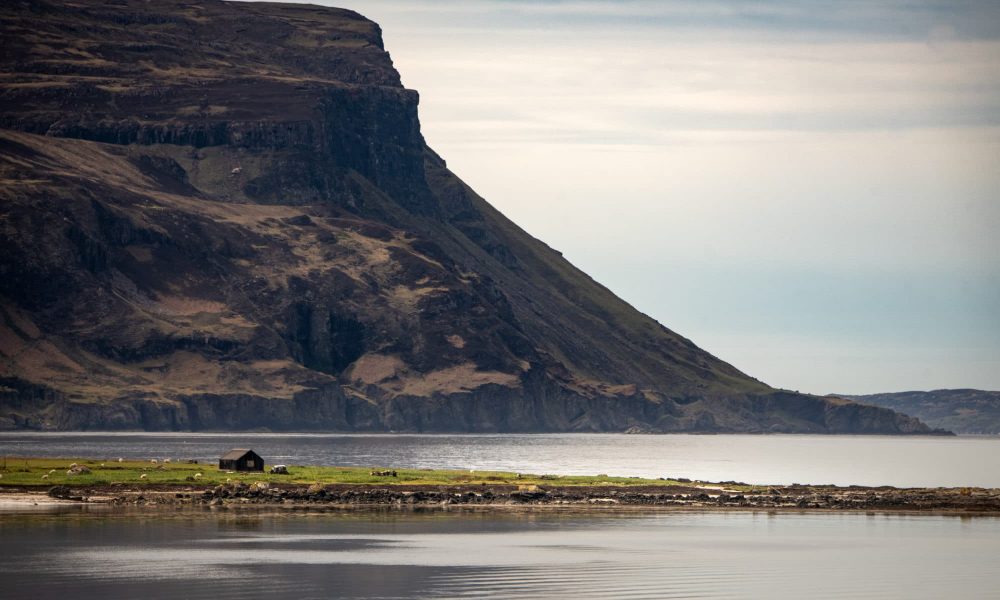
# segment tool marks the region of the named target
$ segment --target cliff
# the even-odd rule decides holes
[[[26,0],[0,6],[3,47],[0,88],[0,427],[58,429],[205,429],[475,431],[698,431],[927,433],[921,422],[884,409],[771,389],[637,311],[508,220],[452,174],[420,136],[417,92],[403,88],[375,24],[350,11],[292,4],[88,0],[69,4]]]

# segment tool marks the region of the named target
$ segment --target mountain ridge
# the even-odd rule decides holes
[[[417,117],[418,93],[403,88],[375,24],[346,9],[266,3],[95,1],[61,4],[34,0],[6,4],[0,11],[6,44],[0,88],[0,175],[3,179],[0,281],[0,427],[58,429],[276,429],[448,431],[699,431],[929,433],[924,423],[883,409],[773,389],[727,364],[630,306],[510,221],[463,183],[424,142]]]

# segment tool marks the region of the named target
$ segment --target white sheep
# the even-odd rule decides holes
[[[41,478],[41,479],[46,480],[49,478],[49,474],[43,474]]]
[[[202,477],[202,473],[198,472],[200,473],[195,473],[193,477],[196,479],[200,478]]]
[[[56,470],[55,469],[51,469],[49,472],[49,474],[52,474],[56,472]]]
[[[141,474],[140,477],[140,479],[147,479],[147,475],[145,474]]]
[[[71,469],[77,466],[78,466],[78,464],[74,462],[69,465],[70,470]]]
[[[117,462],[121,463],[123,462],[123,458],[119,457],[117,460]]]
[[[163,458],[163,463],[166,464],[172,463],[170,458],[165,458],[164,460]]]
[[[153,464],[157,464],[159,462],[158,460],[154,458],[149,461]]]

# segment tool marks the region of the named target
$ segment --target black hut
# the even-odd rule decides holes
[[[222,456],[219,461],[219,470],[246,471],[264,471],[264,462],[262,458],[250,449],[233,449]]]

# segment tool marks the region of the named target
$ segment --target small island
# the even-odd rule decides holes
[[[0,504],[76,504],[138,507],[154,510],[160,507],[337,509],[383,507],[474,507],[494,509],[525,508],[672,509],[916,512],[979,514],[1000,514],[1000,489],[974,488],[911,488],[817,485],[755,485],[731,481],[714,483],[684,479],[534,474],[505,472],[326,466],[289,466],[279,469],[249,472],[219,469],[215,464],[200,464],[194,461],[48,458],[7,458],[0,468]]]

